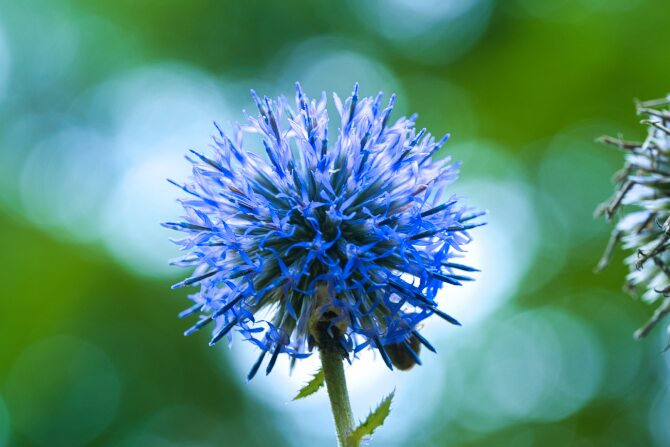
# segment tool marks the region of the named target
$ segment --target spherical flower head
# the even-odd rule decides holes
[[[637,109],[638,114],[646,117],[643,121],[648,127],[647,138],[641,143],[621,140],[617,138],[603,137],[603,141],[625,151],[625,165],[616,175],[616,190],[614,196],[596,211],[611,218],[621,211],[604,256],[599,265],[599,270],[607,265],[614,247],[619,243],[632,253],[625,259],[629,269],[626,286],[633,295],[639,295],[647,302],[657,304],[657,308],[649,322],[634,334],[638,338],[646,336],[670,311],[670,108],[670,96],[664,99],[639,103]]]
[[[187,254],[173,263],[181,267],[194,267],[193,276],[173,287],[196,285],[200,289],[189,297],[196,304],[180,315],[200,314],[200,319],[186,334],[213,323],[213,344],[236,331],[263,351],[248,377],[254,377],[267,353],[270,357],[265,371],[271,371],[280,352],[299,360],[317,349],[337,350],[349,361],[366,346],[377,350],[388,366],[410,367],[419,361],[419,343],[433,349],[418,330],[422,321],[434,314],[455,325],[458,321],[437,308],[436,293],[445,284],[457,286],[471,279],[462,273],[476,270],[454,261],[470,239],[469,230],[480,225],[474,220],[482,214],[465,208],[457,197],[447,195],[446,188],[458,177],[457,165],[435,156],[449,136],[436,140],[424,129],[416,131],[413,117],[391,121],[395,96],[384,106],[381,93],[376,97],[358,98],[358,84],[344,104],[337,95],[332,95],[339,117],[337,136],[328,138],[329,119],[325,92],[318,101],[309,99],[297,84],[294,107],[282,96],[275,101],[252,94],[259,112],[227,135],[220,131],[208,156],[192,151],[193,174],[189,182],[179,186],[189,197],[181,201],[185,211],[183,221],[163,224],[187,235],[177,242]],[[265,151],[265,157],[244,148],[253,137],[255,151]]]

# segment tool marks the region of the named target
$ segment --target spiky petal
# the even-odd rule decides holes
[[[621,211],[605,253],[598,267],[602,269],[607,265],[614,249],[619,244],[632,253],[626,259],[629,269],[626,286],[635,295],[639,294],[646,301],[657,305],[655,312],[646,325],[636,331],[635,336],[639,338],[646,336],[670,311],[670,211],[670,108],[670,96],[664,99],[639,103],[636,112],[645,118],[642,122],[648,126],[647,138],[641,143],[603,136],[601,141],[619,148],[625,152],[625,165],[616,175],[617,184],[614,196],[597,210],[597,214],[605,214],[607,218],[614,218]]]

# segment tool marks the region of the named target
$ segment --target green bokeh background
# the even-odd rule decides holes
[[[592,271],[608,239],[608,224],[592,218],[592,209],[611,192],[610,178],[621,162],[621,154],[593,142],[603,132],[640,140],[645,132],[634,113],[633,98],[650,99],[669,93],[670,2],[659,0],[518,0],[422,1],[260,2],[148,0],[134,1],[0,1],[0,446],[233,446],[334,445],[330,421],[258,391],[283,384],[263,377],[247,385],[242,381],[246,364],[233,356],[252,347],[237,343],[232,351],[208,348],[204,334],[185,339],[181,334],[188,324],[175,317],[186,305],[185,292],[169,290],[183,273],[166,269],[153,241],[169,237],[150,212],[171,196],[145,194],[156,189],[154,175],[164,178],[161,166],[207,141],[211,121],[240,120],[250,86],[266,94],[292,93],[294,80],[302,80],[311,95],[323,88],[347,95],[354,77],[360,78],[364,93],[398,91],[400,112],[419,112],[419,124],[436,133],[451,131],[453,138],[443,152],[463,161],[463,189],[473,203],[490,210],[491,239],[507,242],[485,252],[490,281],[506,281],[505,296],[475,294],[467,299],[473,315],[462,330],[449,330],[442,345],[449,361],[428,360],[424,368],[444,384],[426,382],[422,386],[440,399],[402,399],[372,445],[463,446],[670,446],[670,361],[661,352],[667,337],[661,327],[642,343],[630,335],[652,312],[648,305],[630,299],[620,290],[625,272],[620,251],[607,271],[595,276]],[[509,202],[526,211],[522,216],[504,208]],[[304,430],[306,420],[324,433]],[[381,382],[375,396],[392,389]],[[166,92],[180,98],[160,103]],[[194,124],[179,126],[195,112]]]

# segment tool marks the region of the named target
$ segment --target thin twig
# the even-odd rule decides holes
[[[663,302],[663,304],[656,309],[651,319],[647,323],[646,325],[636,331],[634,335],[635,339],[640,339],[646,337],[653,329],[666,315],[670,313],[670,297],[666,297]]]

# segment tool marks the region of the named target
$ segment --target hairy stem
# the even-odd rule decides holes
[[[328,394],[330,402],[339,444],[340,447],[358,447],[349,440],[349,434],[354,430],[354,420],[348,393],[343,365],[343,359],[341,354],[333,350],[321,349],[320,356]]]

